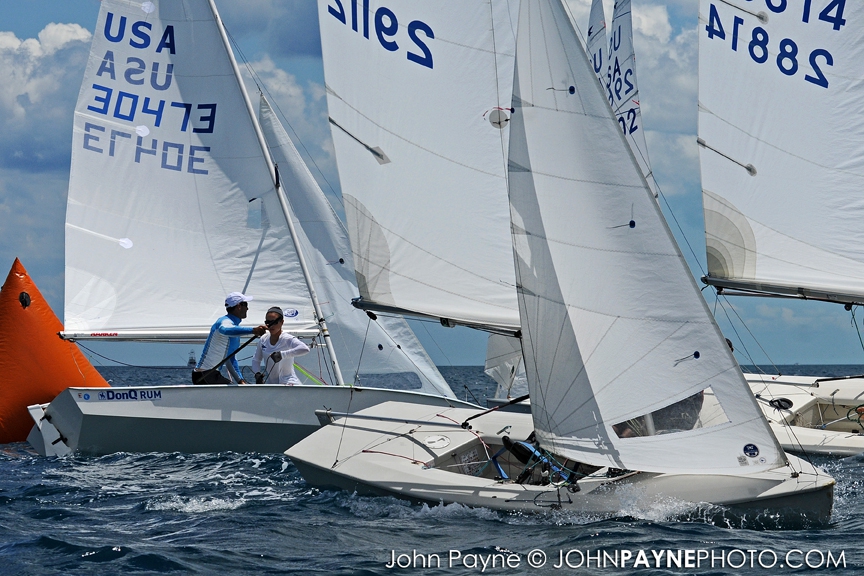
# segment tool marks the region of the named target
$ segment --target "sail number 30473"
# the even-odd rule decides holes
[[[775,62],[780,72],[788,76],[794,76],[803,68],[805,81],[824,88],[829,88],[829,81],[825,74],[825,69],[834,65],[834,58],[828,50],[821,48],[812,49],[808,54],[799,52],[799,45],[792,38],[784,38],[775,43],[771,39],[767,30],[761,26],[754,26],[750,31],[743,29],[746,21],[740,16],[733,16],[730,22],[722,20],[716,6],[712,3],[709,8],[708,22],[705,28],[709,39],[729,40],[731,49],[735,51],[746,49],[753,61],[758,64],[765,64],[771,57]],[[831,29],[838,32],[846,23],[844,16],[846,0],[803,0],[802,21],[805,25],[819,20],[831,25]],[[763,0],[771,13],[781,13],[792,8],[786,0]],[[818,3],[824,6],[813,6]]]
[[[370,11],[369,0],[330,0],[328,7],[328,12],[343,24],[349,25],[353,31],[361,34],[364,38],[369,39],[374,25],[374,32],[381,46],[387,51],[396,52],[400,50],[400,46],[396,38],[400,28],[399,21],[395,13],[387,7],[381,6],[372,15]],[[432,52],[427,43],[429,39],[434,39],[434,32],[428,24],[419,20],[413,20],[407,24],[407,33],[411,43],[407,50],[407,59],[424,67],[433,68],[433,59]],[[370,15],[373,21],[370,24]],[[362,6],[357,5],[362,2]]]

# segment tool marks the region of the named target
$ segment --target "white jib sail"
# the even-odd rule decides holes
[[[590,12],[586,43],[586,49],[594,71],[598,78],[602,86],[606,86],[606,78],[609,56],[609,46],[607,40],[607,28],[603,0],[593,0]]]
[[[506,203],[506,154],[512,87],[517,1],[455,0],[391,4],[375,0],[322,0],[318,4],[329,114],[360,293],[366,301],[463,323],[519,329],[509,236],[509,216]]]
[[[148,333],[154,338],[168,339],[177,332],[205,337],[213,321],[225,313],[224,298],[232,290],[251,294],[250,319],[276,304],[286,309],[286,329],[299,334],[317,332],[312,304],[266,162],[208,0],[176,2],[104,0],[101,9],[75,113],[72,159],[66,221],[65,330],[121,337],[126,333]]]
[[[744,287],[775,286],[806,294],[811,290],[827,295],[849,295],[860,302],[864,296],[864,229],[861,225],[864,183],[864,71],[860,65],[864,56],[864,3],[841,0],[816,0],[801,2],[701,0],[699,22],[699,139],[709,276],[718,279],[730,279]]]
[[[408,389],[416,388],[424,392],[455,396],[403,318],[380,315],[376,321],[371,321],[367,314],[351,306],[351,299],[357,295],[352,256],[347,231],[314,179],[267,100],[262,96],[260,100],[260,122],[274,161],[278,165],[282,189],[289,198],[302,251],[312,274],[317,295],[339,359],[344,381],[356,385]],[[312,354],[295,359],[310,372],[319,373],[317,354]]]
[[[526,379],[520,339],[499,334],[491,334],[488,339],[484,372],[498,383],[495,398],[509,399],[519,397],[529,393]]]
[[[524,353],[535,427],[540,443],[550,451],[581,462],[654,472],[733,473],[770,469],[784,464],[784,455],[770,431],[700,293],[638,168],[561,3],[557,0],[523,1],[519,22],[514,107],[511,134],[509,176],[513,235]]]
[[[634,156],[655,197],[657,193],[649,159],[645,133],[641,114],[640,95],[637,82],[635,49],[633,39],[631,0],[616,0],[611,27],[608,32],[609,42],[609,63],[604,84],[611,105]]]

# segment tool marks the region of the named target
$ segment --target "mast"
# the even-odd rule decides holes
[[[337,384],[341,386],[345,385],[332,342],[311,278],[307,264],[300,245],[293,221],[291,209],[286,196],[282,190],[270,152],[259,123],[244,85],[225,30],[217,9],[213,0],[208,0],[214,18],[240,90],[243,96],[244,102],[270,173],[279,202],[293,241],[303,275],[313,303],[317,321],[329,353]]]

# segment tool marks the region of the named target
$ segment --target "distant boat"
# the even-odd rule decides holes
[[[197,361],[194,350],[190,350],[187,365],[188,368],[195,368],[197,365]]]

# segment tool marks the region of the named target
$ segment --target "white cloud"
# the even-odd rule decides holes
[[[65,24],[51,23],[46,26],[38,35],[39,44],[43,55],[48,56],[70,43],[77,42],[89,42],[92,36],[90,32],[77,24]]]
[[[35,38],[21,40],[9,32],[0,32],[0,132],[5,136],[0,143],[0,166],[12,166],[29,170],[56,169],[68,163],[68,142],[74,101],[86,62],[90,33],[76,24],[52,24],[47,25]]]
[[[662,44],[668,43],[672,32],[672,27],[669,21],[669,17],[667,9],[665,5],[634,5],[632,9],[632,15],[633,27],[635,31],[649,37],[654,38]]]

